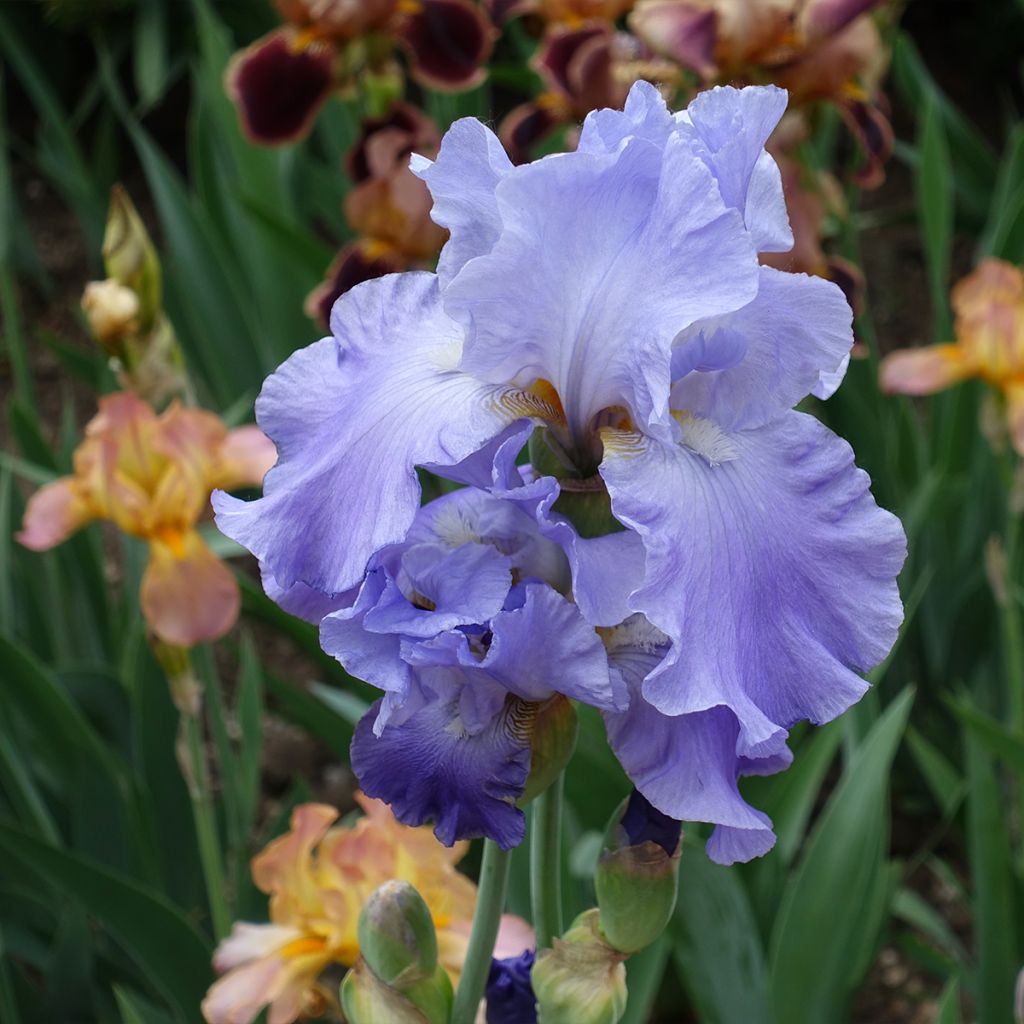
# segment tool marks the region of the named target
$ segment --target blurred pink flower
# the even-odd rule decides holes
[[[240,600],[235,579],[203,541],[195,528],[214,489],[258,485],[277,457],[273,445],[256,426],[229,431],[215,414],[174,404],[158,416],[146,402],[128,391],[100,398],[98,413],[86,427],[85,439],[74,454],[74,474],[40,488],[27,503],[23,527],[15,539],[35,551],[53,548],[91,520],[109,519],[125,532],[149,541],[150,555],[140,591],[143,614],[156,636],[167,643],[186,647],[222,636],[236,622]]]

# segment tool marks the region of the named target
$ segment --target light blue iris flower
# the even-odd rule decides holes
[[[434,219],[451,232],[436,273],[402,273],[362,284],[337,301],[331,336],[293,355],[266,383],[256,406],[260,425],[278,444],[279,458],[257,502],[216,496],[219,527],[258,556],[269,593],[323,624],[324,647],[388,692],[353,757],[382,793],[385,758],[368,765],[366,752],[396,729],[417,749],[469,706],[496,708],[501,689],[517,695],[516,662],[534,673],[537,651],[547,651],[548,688],[602,708],[612,745],[629,776],[655,807],[675,818],[716,823],[708,854],[723,862],[748,859],[771,848],[771,822],[740,798],[737,777],[785,768],[787,730],[799,720],[830,721],[866,689],[860,675],[887,655],[903,615],[895,580],[906,551],[899,521],[876,506],[848,445],[794,405],[811,392],[825,398],[841,379],[852,341],[850,309],[833,283],[759,266],[758,252],[788,250],[792,243],[778,169],[763,145],[785,109],[786,93],[774,88],[714,89],[672,115],[653,86],[638,82],[622,111],[601,110],[587,117],[577,150],[513,168],[492,132],[471,118],[452,125],[435,162],[415,157],[413,167],[434,194]],[[418,466],[514,505],[564,557],[563,580],[547,568],[526,585],[513,566],[481,551],[448,551],[446,568],[416,549],[420,495]],[[504,641],[501,672],[484,672],[501,616],[523,614],[524,590],[566,612],[566,649],[582,623],[600,642],[605,668],[583,680],[543,614]],[[435,759],[409,758],[393,772],[474,776],[479,791],[495,758],[482,755],[485,713],[444,735],[476,737],[474,753],[454,746]],[[478,830],[515,841],[475,808],[438,805],[436,778],[398,808],[408,820],[433,815],[447,839]],[[586,537],[562,514],[566,492],[610,501],[612,533]],[[418,574],[433,572],[434,584],[455,581],[452,601],[410,601]],[[549,459],[524,479],[514,465],[531,432],[542,437]],[[445,665],[424,690],[425,651]],[[433,621],[428,637],[409,631],[418,610]],[[525,776],[522,763],[500,796],[507,803]],[[491,638],[473,650],[472,626]]]

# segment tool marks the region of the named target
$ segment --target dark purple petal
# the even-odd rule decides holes
[[[862,187],[871,188],[879,186],[884,180],[884,166],[892,152],[893,142],[893,131],[888,119],[878,106],[872,103],[854,100],[841,104],[840,110],[848,127],[860,143],[865,159],[863,166],[857,172],[853,180]]]
[[[468,0],[418,0],[418,10],[400,17],[395,32],[409,54],[413,76],[422,84],[438,90],[457,91],[470,88],[482,81],[486,73],[483,67],[491,52],[495,33],[482,11]]]
[[[286,28],[272,33],[235,55],[226,72],[226,90],[238,108],[242,128],[247,137],[256,144],[273,145],[294,141],[307,133],[320,109],[332,92],[334,51],[330,45],[317,42],[297,48],[294,35]]]
[[[307,296],[304,307],[307,316],[317,321],[324,330],[328,329],[331,309],[338,298],[357,284],[406,269],[406,260],[396,251],[384,248],[362,239],[343,248],[328,268],[324,281]]]
[[[499,128],[499,137],[514,164],[523,164],[529,160],[534,147],[558,127],[565,120],[556,106],[550,103],[528,102],[513,109],[503,120]]]
[[[535,6],[535,0],[484,0],[483,5],[494,25],[501,27],[510,19],[524,13],[531,11]]]
[[[532,950],[528,950],[516,957],[492,960],[486,987],[486,1024],[537,1024],[536,1000],[533,992],[530,973],[536,956]]]
[[[358,724],[351,746],[351,764],[364,793],[389,803],[397,819],[414,827],[433,821],[437,838],[449,847],[457,840],[487,836],[507,850],[521,842],[525,832],[525,818],[514,802],[521,796],[530,769],[531,749],[516,733],[515,716],[505,707],[485,728],[473,735],[463,730],[457,695],[441,697],[421,708],[403,724],[386,726],[378,738],[372,731],[382,702],[376,702]]]
[[[637,846],[649,841],[658,844],[670,858],[674,854],[679,843],[681,822],[660,811],[649,802],[638,789],[633,789],[620,822],[632,846]]]

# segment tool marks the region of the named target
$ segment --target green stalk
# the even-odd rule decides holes
[[[455,996],[450,1024],[474,1024],[480,1002],[483,997],[504,905],[511,860],[511,851],[503,851],[493,840],[485,839],[476,906],[468,948],[458,989]]]
[[[231,926],[231,915],[227,900],[222,854],[202,731],[202,692],[193,667],[190,649],[169,644],[153,639],[152,649],[167,678],[172,698],[179,711],[179,730],[177,757],[189,795],[214,935],[218,941],[226,936]]]
[[[1021,535],[1021,513],[1015,508],[1013,474],[1008,474],[1006,483],[1009,496],[1004,544],[1005,573],[1004,580],[1005,595],[1000,608],[1009,707],[1010,727],[1017,738],[1024,739],[1024,687],[1021,683],[1024,678],[1024,628],[1017,599],[1015,572]],[[1017,838],[1018,842],[1017,861],[1019,866],[1024,867],[1024,788],[1017,779],[1018,819]]]
[[[548,789],[535,798],[531,811],[530,844],[531,911],[536,937],[537,951],[551,946],[553,938],[563,932],[561,880],[561,827],[564,773],[560,773]]]
[[[183,752],[182,767],[189,794],[215,938],[219,940],[226,936],[231,926],[231,918],[226,899],[225,879],[209,775],[203,745],[199,715],[183,711],[180,721]]]

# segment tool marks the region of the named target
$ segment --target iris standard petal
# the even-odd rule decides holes
[[[351,746],[351,762],[363,792],[389,803],[398,820],[408,825],[421,825],[432,820],[438,840],[449,846],[459,839],[489,836],[506,850],[520,843],[525,831],[524,815],[514,804],[522,793],[529,771],[531,755],[528,742],[516,734],[515,716],[503,709],[483,730],[470,735],[464,728],[458,710],[458,694],[447,693],[424,706],[404,724],[387,726],[378,738],[373,729],[381,702],[374,704],[358,725]]]
[[[723,346],[732,357],[737,342],[746,349],[741,359],[726,368],[709,372],[690,372],[674,383],[671,407],[710,420],[727,432],[758,427],[790,409],[819,385],[823,373],[834,372],[853,345],[852,311],[838,286],[820,278],[761,267],[758,296],[741,311],[700,329],[676,345],[673,368],[674,377],[686,363],[696,361],[690,350],[692,345],[705,363]]]
[[[586,437],[592,417],[607,406],[627,406],[642,423],[664,413],[668,387],[667,349],[675,335],[702,317],[719,315],[742,307],[756,295],[757,266],[750,240],[737,213],[724,207],[714,178],[686,139],[673,135],[662,150],[640,138],[629,140],[614,154],[563,153],[514,170],[495,189],[504,232],[489,253],[467,263],[444,292],[445,308],[467,325],[469,332],[462,368],[482,379],[529,384],[542,377],[557,390],[574,440]]]
[[[774,86],[741,88],[721,86],[698,94],[678,119],[689,126],[702,144],[701,153],[717,180],[725,203],[742,213],[759,252],[785,252],[792,248],[794,242],[786,209],[780,172],[773,158],[765,152],[764,145],[786,110],[787,92]]]
[[[584,120],[577,150],[598,154],[615,152],[628,137],[640,137],[661,147],[676,127],[676,123],[662,95],[655,86],[645,81],[640,81],[632,85],[622,111],[608,108],[591,111]]]
[[[502,225],[494,192],[498,183],[513,167],[501,143],[491,130],[475,118],[464,118],[453,123],[443,139],[437,158],[433,161],[414,154],[411,164],[413,172],[426,183],[434,201],[431,217],[436,223],[449,230],[450,236],[440,255],[437,271],[442,286],[446,285],[468,260],[490,251],[500,234]]]
[[[768,426],[727,437],[720,465],[682,444],[662,444],[631,435],[605,433],[605,457],[601,467],[617,518],[641,534],[647,554],[644,584],[629,602],[672,639],[674,648],[644,684],[644,697],[665,714],[676,715],[724,705],[735,713],[741,725],[738,754],[755,758],[779,753],[782,732],[801,718],[820,723],[835,717],[861,696],[867,686],[855,672],[870,669],[884,658],[894,642],[903,613],[895,580],[905,557],[906,541],[898,519],[874,505],[867,475],[854,466],[851,448],[812,417],[790,411]]]
[[[498,389],[476,381],[455,370],[461,348],[461,330],[441,309],[435,276],[410,272],[367,282],[342,296],[332,312],[333,336],[294,353],[266,382],[255,407],[261,427],[278,445],[279,463],[266,475],[263,498],[247,503],[217,491],[213,499],[220,529],[255,554],[285,590],[298,580],[326,593],[338,593],[358,583],[372,554],[405,536],[420,502],[416,464],[454,465],[469,456],[525,412]]]

